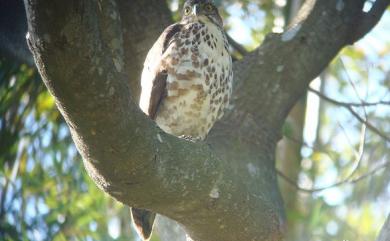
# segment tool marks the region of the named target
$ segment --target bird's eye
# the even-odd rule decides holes
[[[212,12],[213,10],[213,6],[210,4],[206,4],[204,8],[207,12]]]
[[[184,14],[187,15],[189,15],[191,12],[191,8],[190,7],[186,7],[184,10]]]

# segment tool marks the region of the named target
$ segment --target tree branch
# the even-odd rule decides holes
[[[310,189],[302,188],[296,184],[297,182],[292,180],[283,173],[281,171],[277,170],[278,175],[284,179],[287,183],[291,184],[295,187],[300,191],[311,193],[317,192],[332,188],[347,183],[351,182],[352,179],[359,167],[363,157],[365,144],[366,134],[366,127],[363,123],[359,146],[359,150],[356,154],[356,159],[354,162],[354,167],[353,169],[343,180],[327,186],[325,187]]]
[[[327,65],[343,47],[350,43],[352,38],[357,40],[356,29],[361,27],[356,24],[363,13],[363,7],[364,1],[350,0],[331,0],[327,1],[321,0],[307,0],[287,30],[281,34],[270,34],[260,47],[235,64],[235,76],[236,88],[235,109],[239,109],[246,113],[251,113],[254,117],[256,122],[260,122],[274,129],[280,129],[286,116],[294,104],[305,92],[307,86]],[[375,7],[380,14],[375,16],[380,17],[384,10],[385,6],[378,3]],[[365,31],[367,32],[375,25],[371,24]],[[259,103],[254,105],[251,103]]]
[[[229,44],[243,56],[245,56],[249,53],[245,48],[245,47],[240,44],[233,39],[230,35],[226,33],[226,34]]]
[[[236,146],[234,150],[236,154],[228,158],[218,154],[224,151],[214,144],[215,152],[205,143],[194,143],[176,138],[165,133],[141,112],[136,103],[137,99],[130,90],[129,83],[125,74],[126,53],[122,48],[122,23],[114,0],[95,1],[25,0],[29,24],[29,36],[28,41],[40,73],[70,129],[74,142],[83,158],[86,169],[97,185],[116,199],[130,206],[150,209],[176,220],[183,224],[193,239],[197,241],[254,240],[281,240],[282,208],[281,200],[278,195],[276,176],[270,168],[260,169],[257,165],[273,155],[273,143],[265,146],[271,147],[267,156],[252,156],[246,147]],[[246,157],[253,164],[241,166],[240,161]],[[130,7],[141,1],[131,1]],[[138,81],[138,76],[131,79],[130,82]]]
[[[389,215],[385,223],[382,228],[380,233],[377,239],[375,240],[378,241],[386,241],[390,239],[390,215]]]
[[[354,184],[374,175],[379,171],[386,167],[390,166],[390,162],[385,162],[368,172],[362,175],[355,178],[348,178],[330,185],[325,187],[315,188],[311,189],[302,187],[297,184],[297,181],[293,180],[285,175],[281,171],[277,170],[279,176],[285,181],[294,187],[299,191],[307,193],[314,193],[323,191],[332,188],[340,186],[347,184]]]
[[[28,41],[41,76],[66,121],[89,174],[100,188],[118,200],[130,206],[149,209],[181,222],[194,241],[256,240],[271,241],[282,240],[283,220],[283,205],[277,186],[276,171],[274,167],[274,153],[284,119],[292,105],[305,91],[308,84],[347,43],[351,34],[346,34],[357,27],[352,24],[361,10],[360,1],[344,0],[345,7],[339,11],[335,7],[338,0],[309,0],[299,15],[300,20],[285,33],[270,35],[261,47],[246,56],[235,64],[235,89],[231,107],[225,118],[215,126],[206,143],[192,143],[166,134],[141,112],[137,105],[139,87],[138,82],[144,56],[165,23],[155,23],[157,15],[169,22],[165,2],[154,0],[104,0],[98,1],[25,0],[29,29]]]
[[[355,102],[345,102],[333,99],[331,99],[338,103],[344,106],[357,107],[366,107],[382,105],[390,105],[390,101],[384,100],[382,100],[374,102],[370,102],[364,101],[359,103]]]
[[[390,5],[390,0],[376,0],[371,8],[368,12],[362,12],[358,23],[355,32],[351,37],[351,41],[350,43],[352,44],[360,39],[366,35],[379,21],[389,5]]]
[[[140,77],[144,61],[148,51],[152,46],[154,42],[162,32],[164,28],[173,23],[170,14],[166,1],[156,0],[138,1],[120,0],[116,0],[118,6],[118,10],[121,18],[123,38],[124,42],[123,46],[124,52],[125,69],[130,85],[130,89],[134,96],[134,100],[137,101],[140,94]]]
[[[353,105],[351,105],[348,103],[338,101],[331,98],[315,90],[310,87],[308,87],[309,91],[313,92],[321,98],[329,102],[334,104],[345,108],[360,122],[364,124],[372,131],[385,140],[385,141],[390,142],[390,137],[388,136],[377,128],[371,123],[364,119],[353,109]],[[364,106],[364,102],[360,105]]]

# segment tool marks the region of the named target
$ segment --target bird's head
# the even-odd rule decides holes
[[[212,0],[186,0],[186,1],[183,8],[183,16],[182,20],[186,21],[190,21],[196,19],[202,20],[205,21],[209,21],[215,24],[220,27],[223,27],[223,22],[221,17],[219,14],[217,7],[213,4]]]

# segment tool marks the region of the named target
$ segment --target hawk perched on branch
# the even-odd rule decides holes
[[[233,75],[232,68],[232,61],[228,49],[228,42],[224,32],[222,19],[216,7],[211,0],[187,0],[184,5],[182,21],[166,28],[149,52],[145,61],[141,82],[142,89],[139,107],[149,116],[166,132],[176,136],[187,136],[204,139],[215,122],[223,116],[224,110],[227,106],[231,95]],[[149,239],[152,230],[155,214],[145,210],[133,208],[132,213],[134,223],[139,233],[145,240]]]

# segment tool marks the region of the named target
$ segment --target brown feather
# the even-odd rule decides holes
[[[156,71],[152,81],[152,86],[150,96],[148,101],[149,103],[147,110],[147,113],[151,119],[155,119],[160,105],[164,99],[167,95],[166,81],[168,73],[166,69],[161,68]],[[139,234],[144,240],[148,240],[151,235],[154,221],[156,214],[147,210],[142,209],[132,208],[131,212],[134,225],[136,229]],[[177,23],[170,26],[163,32],[153,47],[148,55],[146,62],[150,61],[154,61],[162,56],[169,46],[174,40],[174,37],[176,33],[180,32],[182,25]],[[149,68],[147,64],[145,68]]]
[[[158,109],[159,106],[162,101],[167,95],[166,82],[167,76],[167,72],[165,71],[161,71],[161,72],[157,74],[153,82],[153,86],[151,92],[148,111],[148,114],[151,119],[155,120]]]
[[[152,212],[143,209],[131,208],[131,215],[137,232],[143,239],[144,240],[149,240],[151,236],[152,231],[155,218],[156,214]]]
[[[159,107],[162,101],[167,95],[166,83],[167,75],[167,70],[163,69],[157,73],[154,79],[150,97],[148,112],[149,117],[154,120],[156,116]],[[169,26],[162,34],[159,39],[163,41],[161,53],[162,55],[172,42],[173,38],[176,33],[180,32],[182,25],[177,23]]]

